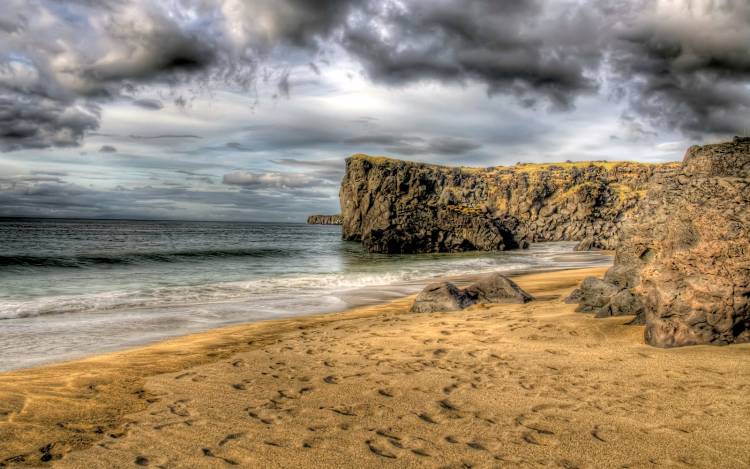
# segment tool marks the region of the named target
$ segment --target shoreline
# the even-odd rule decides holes
[[[512,278],[538,299],[526,305],[479,305],[463,312],[424,315],[407,312],[414,295],[378,305],[355,308],[346,311],[228,326],[161,341],[156,343],[71,361],[0,373],[0,442],[0,465],[32,465],[55,460],[58,465],[102,467],[152,461],[161,453],[164,458],[170,450],[162,447],[149,449],[151,444],[179,447],[182,438],[206,437],[224,428],[219,420],[239,418],[237,413],[225,406],[239,405],[236,393],[248,394],[243,400],[245,408],[264,392],[290,396],[289,383],[276,385],[277,380],[308,379],[311,396],[332,389],[345,390],[344,381],[362,379],[351,391],[367,405],[391,393],[391,400],[403,387],[420,386],[418,380],[428,369],[418,376],[409,368],[388,372],[390,387],[384,384],[385,378],[375,378],[377,367],[394,359],[385,356],[375,364],[364,363],[370,353],[388,355],[389,347],[377,346],[378,341],[407,341],[421,333],[430,335],[423,341],[409,347],[420,357],[413,366],[424,367],[426,358],[432,361],[457,352],[452,365],[453,375],[474,376],[479,358],[519,364],[508,358],[517,348],[472,356],[483,342],[500,347],[521,339],[519,352],[541,346],[540,353],[526,358],[541,366],[521,381],[520,393],[537,395],[533,379],[547,380],[543,373],[557,375],[567,355],[575,355],[582,345],[609,354],[606,342],[613,341],[615,348],[630,348],[644,355],[657,356],[673,367],[670,358],[700,356],[713,362],[730,356],[735,372],[737,396],[723,396],[733,401],[737,418],[750,415],[750,411],[742,396],[750,387],[750,366],[739,361],[750,347],[694,347],[676,350],[655,349],[643,345],[641,326],[622,327],[630,318],[595,319],[580,313],[572,313],[574,306],[562,303],[562,298],[586,276],[602,274],[607,268],[593,268],[530,274]],[[308,445],[319,461],[332,464],[345,455],[326,446],[328,441],[302,442],[290,452],[281,451],[289,444],[271,439],[252,451],[220,456],[229,443],[199,448],[186,459],[192,467],[210,467],[216,457],[240,464],[277,464],[306,461],[299,451]],[[406,453],[395,447],[382,447],[389,441],[361,440],[345,457],[357,459],[368,467],[391,460],[377,453],[395,456],[402,462],[421,461],[420,452],[457,461],[462,459],[452,453],[441,454],[435,441],[433,450],[414,448]],[[258,411],[239,409],[243,425],[250,425],[241,435],[273,430],[275,419],[291,418],[291,414],[267,415],[273,409],[261,406]],[[330,403],[333,417],[357,422],[362,411],[341,407],[347,393],[327,396],[343,402]],[[443,324],[455,323],[455,328],[480,326],[464,341],[452,343]],[[327,361],[365,370],[349,378],[342,372],[325,376]],[[493,452],[494,462],[501,455],[494,450],[482,452],[467,442],[467,455],[481,463]],[[543,450],[546,444],[533,444],[527,449],[521,434],[521,445],[506,455],[510,459],[523,456],[525,450]],[[747,450],[730,438],[725,447],[740,457],[747,457]],[[537,331],[518,339],[516,331],[538,322],[544,323]],[[424,414],[404,428],[441,420],[437,416]],[[315,366],[306,364],[305,360],[340,349],[333,359],[315,361]],[[286,368],[285,373],[262,371],[261,358],[272,360],[270,368]],[[281,401],[302,405],[302,396],[271,399],[277,407]],[[240,382],[226,382],[228,372],[250,373]],[[382,393],[362,395],[363,384],[380,386]],[[558,400],[566,397],[567,391],[555,390],[554,386],[547,390]],[[177,383],[192,397],[175,399],[168,395],[180,392]],[[718,362],[700,364],[717,372],[725,372]],[[532,431],[531,439],[542,440],[549,439],[548,433]],[[575,330],[584,326],[597,335],[589,338]],[[450,401],[441,409],[456,418],[461,412],[444,408],[455,405]],[[488,368],[479,375],[491,382],[494,372]],[[497,382],[495,397],[509,393]],[[217,389],[207,390],[202,388],[217,381],[224,383]],[[145,422],[158,416],[168,418],[163,423]],[[208,418],[208,409],[219,413],[221,418]],[[145,443],[154,439],[158,426],[161,442]],[[389,439],[403,446],[407,438]],[[315,418],[299,416],[311,426]],[[317,337],[313,345],[305,345],[313,334]],[[585,351],[595,366],[597,356]],[[390,414],[386,412],[376,422],[388,420]],[[485,442],[474,445],[488,448],[492,444]],[[497,422],[503,419],[497,416],[486,418]],[[294,428],[278,425],[292,434]],[[398,332],[401,328],[411,325],[408,332]],[[700,463],[705,454],[692,458]],[[566,454],[574,449],[563,444]],[[194,407],[210,405],[197,412]],[[618,433],[608,425],[606,432]],[[132,454],[136,449],[148,455]],[[428,423],[429,430],[439,424]],[[273,384],[262,385],[269,378]],[[473,391],[468,387],[467,400]],[[706,438],[698,432],[695,438]],[[510,374],[518,382],[519,375]],[[666,448],[675,448],[672,441]],[[486,397],[488,405],[494,400]]]
[[[140,306],[120,310],[90,311],[4,319],[0,323],[9,328],[12,340],[0,354],[0,373],[71,361],[148,345],[214,329],[271,320],[340,313],[356,308],[381,304],[418,293],[427,283],[446,280],[458,283],[469,282],[490,271],[471,274],[446,272],[433,276],[433,270],[424,272],[422,277],[399,279],[381,279],[384,283],[365,284],[336,289],[327,286],[322,292],[320,304],[276,306],[262,305],[257,308],[253,302],[257,293],[251,291],[246,299],[206,301],[188,301],[162,306]],[[612,253],[601,251],[592,254],[561,251],[550,254],[549,265],[518,268],[499,265],[492,270],[511,276],[611,265]],[[36,335],[47,336],[54,338],[49,346],[37,342]],[[290,299],[294,300],[294,292],[287,295],[276,295],[288,303]],[[25,325],[36,320],[39,327],[35,330]],[[151,327],[130,328],[130,324],[147,324]],[[24,340],[33,347],[23,353]],[[272,295],[260,301],[280,301]],[[193,310],[204,310],[197,317]],[[530,250],[522,253],[529,256]]]

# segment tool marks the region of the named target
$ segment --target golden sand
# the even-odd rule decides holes
[[[66,363],[0,374],[0,465],[38,465],[47,460],[59,467],[334,467],[746,467],[750,465],[750,345],[659,350],[643,344],[641,327],[623,325],[631,318],[593,319],[560,301],[584,276],[602,274],[602,268],[521,276],[515,280],[538,299],[525,305],[476,306],[456,313],[409,314],[411,298],[342,313],[227,327],[134,349]]]

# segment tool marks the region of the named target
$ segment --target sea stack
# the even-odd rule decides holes
[[[339,213],[335,215],[310,215],[307,220],[307,224],[328,225],[342,225],[342,217]]]

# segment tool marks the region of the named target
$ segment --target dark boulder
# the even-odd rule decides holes
[[[583,281],[579,288],[572,292],[565,301],[568,303],[578,303],[579,305],[576,311],[583,312],[596,312],[608,304],[611,298],[619,289],[613,285],[595,277],[586,277]]]
[[[520,288],[516,283],[501,274],[494,273],[484,277],[475,283],[469,286],[464,289],[464,294],[470,298],[474,303],[525,303],[533,300],[533,297]]]
[[[414,312],[425,313],[454,311],[464,309],[472,304],[471,300],[458,288],[450,282],[438,282],[427,285],[418,295],[411,309]]]
[[[461,310],[477,303],[525,303],[531,301],[533,297],[520,288],[516,283],[500,274],[492,273],[481,278],[476,282],[461,290],[450,282],[445,281],[429,284],[418,294],[410,311],[422,313],[453,311]]]

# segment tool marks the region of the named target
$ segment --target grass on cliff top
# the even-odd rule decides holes
[[[383,156],[373,156],[359,153],[351,156],[352,159],[358,159],[367,161],[375,165],[390,165],[402,163],[407,163],[421,166],[446,169],[458,168],[465,172],[484,172],[490,170],[502,171],[525,172],[531,173],[553,169],[561,169],[584,168],[592,166],[601,167],[611,170],[617,167],[628,166],[655,166],[655,164],[630,161],[607,161],[603,160],[595,161],[583,161],[555,163],[520,163],[510,166],[476,167],[464,166],[453,166],[425,163],[399,159]]]

